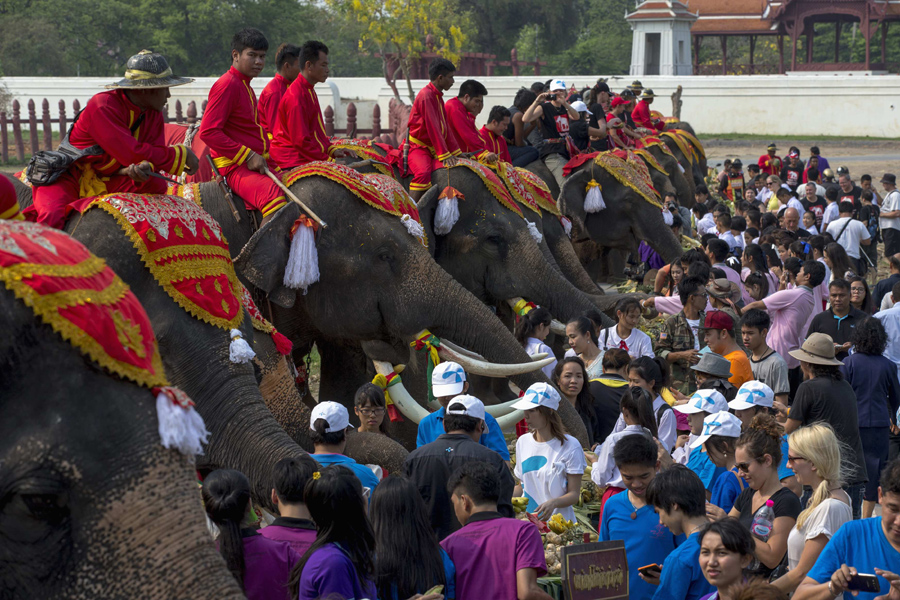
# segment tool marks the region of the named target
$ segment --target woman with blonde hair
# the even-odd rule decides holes
[[[798,517],[795,526],[788,536],[788,559],[789,571],[772,584],[787,593],[792,593],[804,580],[828,542],[841,526],[852,519],[850,496],[842,488],[841,444],[830,425],[818,422],[794,431],[789,437],[788,465],[792,468],[800,484],[813,488],[813,494],[808,504]]]

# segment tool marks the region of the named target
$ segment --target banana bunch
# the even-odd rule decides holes
[[[528,498],[524,497],[513,497],[511,500],[515,513],[524,513],[528,504]]]
[[[561,534],[574,527],[575,523],[562,517],[561,514],[558,513],[553,515],[547,523],[547,525],[553,533]]]

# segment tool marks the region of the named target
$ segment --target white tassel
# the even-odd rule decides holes
[[[596,181],[592,180],[588,185],[588,190],[585,197],[584,206],[585,211],[589,213],[599,212],[605,209],[606,207],[602,194],[600,185]]]
[[[420,223],[407,214],[405,214],[401,217],[401,221],[411,235],[418,238],[423,244],[425,241],[425,234],[424,229]]]
[[[681,173],[683,174],[685,173],[685,169],[684,168],[681,164],[680,162],[678,163],[677,163]]]
[[[674,222],[673,214],[668,210],[664,209],[660,212],[662,212],[663,220],[667,226],[672,226]]]
[[[153,389],[157,393],[156,404],[158,419],[158,429],[162,445],[166,448],[173,448],[192,459],[195,455],[203,455],[202,445],[207,443],[210,433],[206,428],[202,418],[193,407],[193,403],[180,389],[168,387]]]
[[[248,343],[243,339],[241,331],[237,329],[231,329],[230,334],[232,340],[229,349],[231,362],[241,364],[250,362],[256,355]]]
[[[300,289],[305,295],[310,285],[318,281],[320,276],[318,262],[318,256],[315,241],[315,234],[312,227],[301,224],[296,230],[292,239],[290,253],[283,280],[285,286],[292,289]]]
[[[572,224],[571,220],[564,216],[560,216],[560,220],[567,236],[571,239],[572,233]]]
[[[445,235],[449,233],[459,218],[458,200],[455,196],[451,198],[440,198],[434,220],[434,230],[436,235]]]
[[[542,240],[542,235],[534,223],[526,220],[529,232],[538,244],[540,244]]]

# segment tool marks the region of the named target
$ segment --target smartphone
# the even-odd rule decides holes
[[[855,591],[860,591],[870,593],[880,593],[880,584],[876,575],[870,574],[858,573],[850,578],[848,588],[848,590]]]
[[[641,574],[648,577],[658,577],[661,572],[662,568],[659,564],[655,563],[638,568],[638,572]]]
[[[437,585],[427,591],[424,595],[426,596],[434,594],[439,594],[443,592],[444,586],[442,585]]]

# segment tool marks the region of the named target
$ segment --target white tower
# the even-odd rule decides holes
[[[638,0],[638,4],[634,12],[627,14],[626,19],[634,31],[630,74],[634,76],[667,75],[692,75],[691,25],[698,19],[698,14],[690,12],[687,5],[677,0]]]

